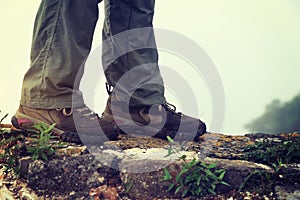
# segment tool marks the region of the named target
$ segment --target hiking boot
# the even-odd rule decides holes
[[[101,117],[101,118],[87,107],[70,108],[48,109],[36,109],[23,106],[20,106],[14,117],[12,119],[12,124],[17,128],[22,130],[31,131],[36,131],[34,125],[41,122],[49,126],[55,123],[56,124],[52,131],[55,135],[59,136],[61,140],[68,142],[81,143],[90,140],[95,142],[106,139],[113,140],[117,139],[118,135],[118,129],[113,119],[111,118]]]
[[[106,107],[102,115],[103,117],[114,118],[114,119],[119,127],[123,131],[127,133],[142,135],[149,135],[160,138],[165,139],[169,136],[176,139],[174,140],[187,141],[192,141],[190,140],[198,141],[200,135],[206,133],[206,124],[199,119],[188,116],[176,111],[176,107],[168,103],[161,105],[157,105],[137,107],[129,107],[124,103],[113,100],[112,104],[112,98],[113,97],[109,96]]]

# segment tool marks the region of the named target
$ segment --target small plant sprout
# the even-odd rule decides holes
[[[186,155],[182,155],[178,157],[181,162],[181,169],[177,175],[173,177],[170,173],[167,168],[163,168],[164,175],[161,181],[166,181],[171,182],[167,190],[168,192],[172,192],[175,194],[181,193],[181,197],[191,196],[192,197],[201,197],[208,194],[216,194],[215,189],[218,184],[229,185],[223,181],[226,171],[222,169],[217,169],[217,165],[215,163],[207,164],[195,158],[188,162]],[[180,155],[180,152],[174,149],[173,149],[172,145],[174,141],[170,138],[168,138],[170,144],[168,150],[168,156],[169,156],[175,153]]]
[[[48,157],[54,154],[55,152],[55,150],[52,144],[49,143],[51,138],[54,138],[54,136],[51,136],[51,132],[52,130],[55,126],[55,124],[52,124],[52,125],[48,127],[46,124],[42,123],[39,123],[35,125],[35,127],[39,132],[39,133],[32,136],[36,136],[36,138],[31,138],[29,147],[27,147],[28,153],[30,153],[32,154],[32,158],[36,160],[37,159],[41,158],[44,160],[48,160]]]

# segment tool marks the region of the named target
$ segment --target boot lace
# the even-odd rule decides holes
[[[176,106],[170,103],[166,102],[166,103],[162,105],[165,109],[169,111],[174,115],[176,115],[180,116],[183,114],[180,112],[176,112]]]

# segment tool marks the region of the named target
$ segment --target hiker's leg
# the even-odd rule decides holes
[[[135,134],[147,136],[153,136],[165,139],[169,136],[181,140],[198,140],[199,136],[206,132],[206,126],[201,120],[177,113],[175,107],[167,104],[164,95],[164,87],[163,82],[158,65],[158,53],[156,48],[152,24],[155,0],[105,0],[106,16],[103,32],[103,64],[107,80],[109,85],[114,87],[114,91],[110,96],[102,116],[107,116],[107,118],[115,118],[120,128],[125,132],[129,134]],[[128,99],[130,99],[128,108]]]
[[[42,0],[36,17],[33,35],[31,54],[31,65],[24,78],[22,90],[21,105],[33,108],[47,109],[56,108],[67,108],[72,106],[72,94],[73,96],[73,106],[81,106],[84,104],[81,92],[79,90],[79,83],[74,84],[77,73],[81,79],[83,71],[79,71],[80,67],[84,62],[90,51],[94,30],[98,17],[98,4],[101,0]]]
[[[117,95],[119,100],[126,101],[130,98],[130,106],[137,106],[159,104],[164,104],[165,102],[163,81],[158,66],[158,56],[153,31],[152,24],[155,0],[105,0],[105,8],[106,14],[103,32],[103,64],[108,84],[116,88],[118,91]]]

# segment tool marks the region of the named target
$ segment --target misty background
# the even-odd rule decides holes
[[[226,114],[223,130],[209,130],[233,134],[242,134],[251,131],[273,131],[257,124],[269,124],[266,120],[280,118],[281,123],[275,132],[295,130],[285,128],[284,124],[291,123],[293,117],[297,120],[300,112],[297,94],[300,94],[299,79],[300,70],[299,66],[300,62],[300,2],[296,0],[268,0],[262,1],[258,0],[246,1],[234,0],[230,1],[224,0],[188,0],[184,1],[156,1],[156,10],[154,22],[154,27],[171,30],[185,35],[202,47],[213,61],[222,79],[226,97]],[[33,25],[36,12],[40,1],[0,0],[0,22],[1,28],[0,47],[1,51],[0,84],[1,89],[0,102],[0,117],[7,113],[11,117],[18,107],[22,80],[25,73],[29,66],[30,49]],[[208,128],[212,117],[211,97],[202,77],[194,77],[193,71],[189,70],[189,64],[180,58],[165,52],[160,52],[160,64],[170,66],[187,79],[191,86],[200,85],[195,94],[199,103],[198,108],[202,114],[201,119],[208,123]],[[99,93],[95,94],[95,111],[101,113],[105,105],[107,95],[103,84],[105,79],[100,79],[99,84]],[[100,16],[95,34],[93,48],[101,44],[101,30],[103,18],[103,2],[100,6]],[[173,92],[168,90],[166,94],[169,101],[180,107],[180,102],[185,99],[178,100]],[[287,112],[284,107],[294,113],[285,115]],[[5,122],[9,122],[8,118]]]

